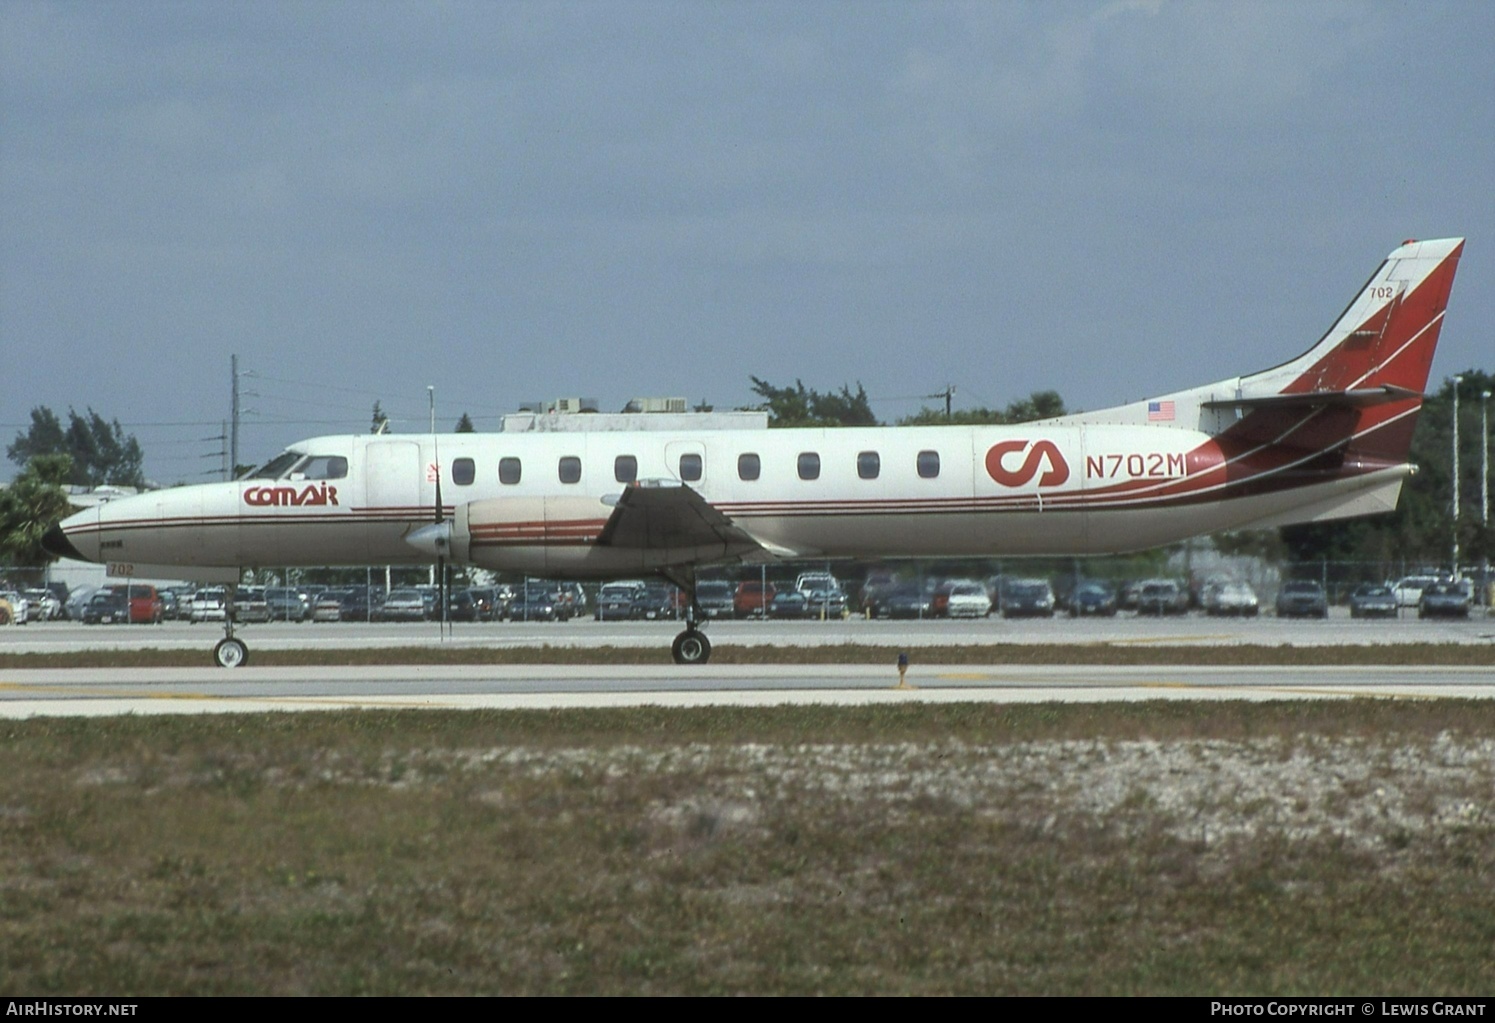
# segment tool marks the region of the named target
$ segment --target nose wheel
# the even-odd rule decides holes
[[[234,621],[235,615],[234,602],[236,586],[230,584],[226,589],[224,628],[225,638],[215,645],[213,652],[214,663],[220,668],[235,668],[244,665],[248,659],[248,648],[244,642],[234,637]]]

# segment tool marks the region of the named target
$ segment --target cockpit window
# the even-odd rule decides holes
[[[314,455],[301,464],[296,466],[290,476],[295,479],[318,480],[333,480],[346,478],[348,471],[348,460],[345,456]]]
[[[259,479],[278,479],[294,465],[306,456],[301,452],[286,451],[254,471],[244,478]]]

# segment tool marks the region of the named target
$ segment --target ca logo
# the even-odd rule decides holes
[[[1047,467],[1038,482],[1041,487],[1059,486],[1068,480],[1071,470],[1055,443],[1047,439],[1031,442],[1024,440],[1012,440],[995,443],[987,453],[985,460],[986,469],[993,480],[1006,487],[1020,487],[1032,480],[1039,471],[1040,465],[1046,463]],[[1013,461],[1008,457],[1022,453],[1026,448],[1027,452],[1019,463],[1009,468]]]

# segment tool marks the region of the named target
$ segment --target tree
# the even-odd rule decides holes
[[[455,428],[455,433],[475,433],[475,427],[469,415],[465,411],[458,421]]]
[[[113,485],[143,487],[143,453],[136,439],[125,435],[118,420],[107,421],[90,407],[86,418],[70,408],[68,425],[64,431],[58,418],[48,407],[36,407],[31,410],[32,427],[7,448],[7,454],[16,464],[27,465],[39,455],[69,455],[69,475],[65,483],[82,486]]]
[[[376,400],[373,404],[371,427],[370,433],[376,435],[381,434],[387,431],[389,422],[389,418],[382,410],[380,401]]]
[[[42,548],[41,541],[45,533],[71,511],[65,488],[72,473],[71,458],[65,454],[41,454],[32,458],[10,486],[0,491],[0,557],[12,564],[22,567],[38,567],[55,559]]]
[[[899,426],[924,425],[991,425],[1014,424],[1066,415],[1065,403],[1056,390],[1034,391],[1026,398],[1013,401],[1003,410],[981,408],[957,411],[948,416],[940,409],[925,407],[915,414],[899,420]]]
[[[778,388],[754,375],[752,379],[754,392],[766,399],[761,407],[769,412],[771,427],[809,427],[874,426],[879,424],[870,407],[870,401],[860,383],[854,395],[845,384],[838,393],[823,394],[806,388],[799,379],[794,387]]]

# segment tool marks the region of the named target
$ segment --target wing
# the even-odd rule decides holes
[[[689,486],[671,481],[643,481],[629,487],[617,498],[614,509],[596,541],[599,546],[661,550],[699,549],[720,546],[722,559],[759,557],[784,558],[798,556],[798,552],[754,536],[714,507]]]

